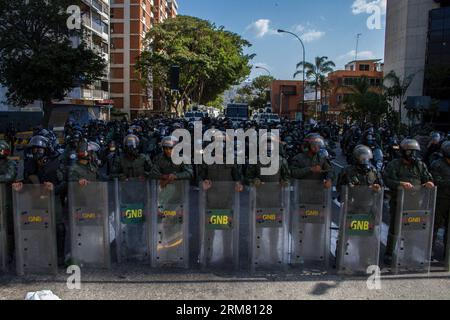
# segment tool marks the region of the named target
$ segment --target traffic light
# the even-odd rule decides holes
[[[179,90],[179,85],[180,67],[175,65],[173,66],[171,66],[170,73],[170,89],[173,90]]]

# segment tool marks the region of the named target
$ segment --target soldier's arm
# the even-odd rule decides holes
[[[189,180],[193,178],[193,169],[191,165],[187,165],[183,164],[182,163],[180,172],[175,173],[177,180]]]
[[[430,171],[431,169],[431,173],[434,178],[434,181],[438,187],[450,187],[450,179],[445,179],[443,175],[442,176],[443,170],[443,169],[440,164],[439,161],[435,161],[431,166]]]
[[[153,165],[151,172],[150,170],[149,178],[152,179],[156,179],[154,180],[160,179],[162,175],[160,169],[159,163],[159,159],[156,159],[156,160]]]
[[[282,181],[289,181],[291,177],[291,175],[288,164],[287,160],[283,158],[282,161],[280,169],[281,170],[280,174]]]
[[[257,165],[248,165],[244,176],[244,180],[247,185],[254,183],[255,179],[259,178],[259,171],[260,173],[259,166]]]
[[[421,182],[424,184],[428,182],[433,181],[433,177],[429,171],[425,163],[421,162],[420,168],[421,176]]]
[[[244,180],[243,176],[243,172],[242,165],[234,165],[232,171],[232,177],[234,181],[238,182],[242,182]]]
[[[15,181],[17,176],[17,163],[16,165],[15,161],[9,161],[8,164],[7,169],[5,173],[0,175],[0,183],[10,183]]]
[[[311,171],[310,167],[302,167],[299,162],[298,160],[294,159],[291,168],[291,174],[292,178],[296,179],[300,179],[304,177],[311,172]]]
[[[149,156],[145,155],[144,157],[145,157],[144,167],[145,175],[146,177],[150,177],[152,172],[153,164]]]
[[[54,190],[55,194],[60,194],[67,190],[67,186],[66,171],[63,161],[60,161],[57,171],[57,180],[58,182],[56,186],[54,186]]]
[[[394,162],[390,162],[383,173],[384,183],[385,181],[386,186],[392,190],[397,190],[397,189],[400,185],[400,181],[397,174],[396,170],[394,167]]]
[[[328,180],[334,181],[335,179],[335,174],[332,167],[331,162],[327,159],[323,162],[322,169],[324,172],[325,179]]]
[[[208,180],[208,166],[204,164],[200,164],[202,165],[198,165],[198,176],[200,180]]]

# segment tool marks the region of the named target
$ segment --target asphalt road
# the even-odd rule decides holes
[[[215,275],[204,273],[176,273],[168,274],[151,272],[147,269],[136,267],[129,267],[125,270],[114,269],[108,272],[100,271],[83,271],[81,275],[81,290],[69,290],[66,285],[67,277],[62,271],[57,277],[29,277],[21,278],[6,276],[0,276],[0,299],[24,299],[27,292],[41,290],[50,290],[62,299],[67,300],[77,299],[92,300],[115,299],[129,299],[133,300],[146,299],[190,300],[217,299],[223,300],[282,299],[294,300],[301,299],[422,299],[450,299],[450,278],[448,273],[434,273],[427,275],[387,276],[381,278],[381,290],[369,290],[366,283],[367,278],[353,278],[330,275],[287,275],[283,276],[263,275],[257,277],[242,273],[238,276]]]

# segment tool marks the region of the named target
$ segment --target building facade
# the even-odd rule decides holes
[[[114,102],[114,107],[119,110],[133,117],[138,114],[153,109],[153,90],[142,85],[140,76],[136,71],[134,66],[138,57],[144,49],[146,33],[153,27],[155,23],[160,23],[166,19],[177,15],[178,5],[176,0],[112,0],[111,9],[111,97]]]
[[[274,80],[271,84],[271,98],[272,112],[277,114],[281,117],[292,119],[299,119],[299,117],[302,112],[303,84],[303,81],[287,80]]]
[[[430,11],[448,5],[448,1],[444,0],[439,1],[433,0],[387,0],[386,32],[385,41],[385,62],[384,71],[385,75],[393,71],[402,79],[411,75],[415,76],[406,94],[407,97],[420,97],[424,95],[425,64],[427,59],[427,51]],[[402,112],[402,120],[407,122],[406,112]]]
[[[328,113],[335,115],[339,115],[344,111],[346,98],[353,93],[352,87],[358,79],[365,77],[367,78],[371,87],[371,90],[381,93],[383,80],[383,64],[378,60],[358,60],[349,62],[345,67],[345,70],[338,70],[328,74],[328,79],[329,87],[326,94],[329,106]]]

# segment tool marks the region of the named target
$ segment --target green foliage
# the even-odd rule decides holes
[[[361,123],[368,122],[379,124],[387,114],[389,110],[389,105],[384,95],[371,91],[370,90],[370,84],[367,77],[358,78],[352,88],[353,93],[348,96],[343,100],[346,105],[346,114]]]
[[[268,101],[268,90],[270,90],[270,85],[275,79],[274,77],[266,75],[261,76],[257,77],[250,83],[242,87],[237,91],[236,102],[241,103],[245,103],[249,104],[250,108],[254,110],[259,109],[265,107]]]
[[[200,104],[206,104],[215,99],[232,85],[236,85],[245,79],[250,73],[251,69],[249,62],[254,55],[244,55],[244,49],[251,46],[249,42],[243,39],[237,34],[227,31],[222,27],[218,27],[211,22],[188,16],[180,16],[176,18],[167,20],[151,29],[147,34],[146,39],[149,47],[142,53],[137,62],[136,67],[142,76],[144,86],[152,81],[153,87],[159,89],[161,96],[166,96],[174,103],[173,108],[178,109],[179,104],[183,104],[183,110],[191,101]],[[174,65],[180,66],[180,97],[174,97],[169,87],[169,82],[168,78],[170,67]]]
[[[333,71],[335,64],[333,61],[329,60],[325,55],[321,57],[316,57],[314,63],[308,62],[303,63],[303,61],[298,63],[296,67],[298,70],[294,73],[294,78],[299,75],[303,75],[303,69],[305,72],[305,78],[309,85],[313,86],[315,89],[315,98],[316,104],[318,101],[318,96],[319,90],[327,92],[326,90],[328,90],[327,85],[328,85],[325,80],[327,74]],[[322,87],[323,84],[326,87]]]
[[[0,84],[8,88],[7,98],[10,103],[21,107],[36,100],[42,100],[47,108],[53,99],[62,99],[70,90],[79,85],[91,84],[102,77],[105,71],[106,65],[103,59],[85,45],[84,41],[77,47],[72,47],[71,36],[83,36],[82,30],[69,30],[67,26],[67,20],[70,14],[66,13],[67,7],[81,3],[77,0],[59,0],[37,1],[9,0],[0,2]]]

